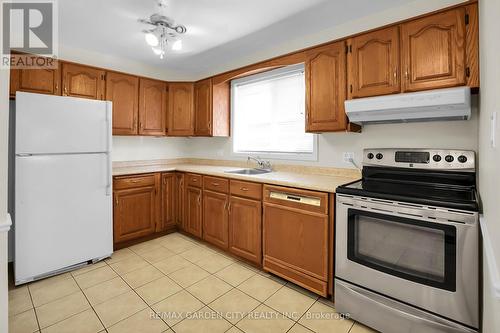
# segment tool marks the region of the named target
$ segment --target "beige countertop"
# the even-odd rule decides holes
[[[142,165],[121,166],[113,168],[113,176],[117,176],[148,173],[161,172],[176,171],[193,173],[242,180],[277,185],[293,187],[326,192],[334,192],[338,186],[360,179],[360,175],[358,173],[348,169],[342,172],[343,169],[335,169],[332,175],[301,172],[294,172],[277,170],[266,174],[254,175],[244,175],[229,173],[226,172],[243,168],[238,166],[191,164],[180,163],[178,164],[164,164]]]

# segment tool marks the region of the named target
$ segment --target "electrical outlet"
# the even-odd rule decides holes
[[[343,161],[346,163],[351,163],[354,159],[354,152],[344,152],[343,155]]]

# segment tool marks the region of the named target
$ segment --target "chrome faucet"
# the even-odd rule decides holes
[[[270,162],[270,161],[263,160],[258,157],[255,158],[255,157],[248,156],[247,161],[254,160],[258,165],[258,169],[269,170],[267,171],[272,171],[272,166]]]

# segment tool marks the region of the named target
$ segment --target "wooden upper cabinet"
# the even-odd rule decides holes
[[[344,102],[346,98],[346,63],[345,42],[342,41],[327,45],[308,52],[307,56],[305,69],[306,73],[306,131],[311,132],[336,131],[346,130],[347,126],[347,119],[344,108]]]
[[[402,56],[403,84],[403,91],[415,91],[466,85],[466,63],[465,44],[466,40],[465,19],[465,9],[462,7],[408,22],[401,25]]]
[[[200,136],[212,136],[212,82],[211,78],[206,80],[200,81],[195,83],[194,88],[195,114],[195,135]]]
[[[195,128],[195,136],[215,136],[226,137],[230,135],[230,82],[224,82],[214,85],[212,79],[206,79],[195,83],[194,88]]]
[[[173,136],[187,136],[194,135],[194,116],[193,95],[194,87],[193,83],[169,83],[168,126],[167,134]]]
[[[113,135],[132,135],[138,133],[138,121],[139,77],[118,73],[108,72],[106,76],[106,100],[112,101],[113,109]]]
[[[397,93],[401,91],[400,81],[399,26],[394,26],[382,30],[378,30],[370,33],[360,35],[349,40],[348,64],[349,98],[354,98],[383,95]]]
[[[84,98],[102,100],[104,99],[105,81],[105,71],[91,67],[68,63],[62,63],[62,77],[63,95],[68,96]]]
[[[167,86],[165,82],[141,78],[139,82],[139,135],[151,135],[160,136],[166,134],[167,98]]]
[[[17,91],[55,95],[60,95],[61,79],[61,74],[59,68],[55,69],[12,69],[10,73],[10,96],[15,97],[16,90]]]

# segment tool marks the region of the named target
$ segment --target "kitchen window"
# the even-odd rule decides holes
[[[233,80],[231,89],[233,133],[233,153],[237,155],[257,155],[264,158],[305,160],[317,160],[317,139],[316,135],[305,132],[305,87],[304,64],[299,64],[245,77],[237,80]]]

